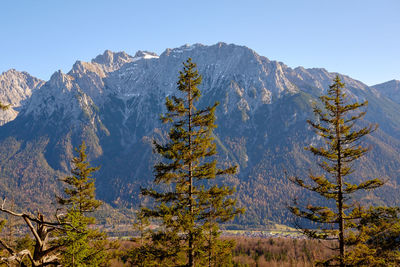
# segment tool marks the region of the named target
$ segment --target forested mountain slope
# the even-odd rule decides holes
[[[218,101],[216,138],[221,162],[239,164],[240,173],[234,177],[227,177],[224,182],[236,187],[239,204],[247,208],[247,213],[239,221],[248,224],[262,224],[270,220],[287,223],[291,216],[286,209],[287,203],[294,197],[302,194],[287,178],[291,175],[305,176],[310,169],[319,171],[312,156],[302,148],[319,141],[305,122],[313,117],[311,103],[317,101],[317,97],[328,88],[336,74],[322,69],[290,68],[281,62],[271,61],[246,47],[222,43],[210,46],[198,44],[165,50],[160,56],[150,52],[138,51],[135,56],[107,51],[90,62],[77,61],[67,75],[58,70],[46,84],[36,80],[32,96],[28,98],[15,119],[0,128],[0,189],[4,195],[13,196],[17,203],[32,206],[49,202],[59,190],[60,186],[58,179],[68,172],[73,150],[82,140],[86,141],[91,160],[96,165],[101,165],[101,169],[97,175],[97,190],[99,198],[115,206],[137,205],[143,200],[139,194],[140,187],[147,187],[153,182],[152,165],[158,160],[152,153],[152,139],[165,140],[165,129],[158,119],[164,108],[165,97],[176,93],[176,82],[184,60],[191,56],[203,76],[201,105],[206,106]],[[399,90],[393,85],[369,87],[361,82],[340,74],[347,87],[349,95],[356,101],[369,100],[369,105],[364,123],[378,123],[381,127],[364,141],[371,145],[372,151],[355,165],[357,171],[352,179],[380,177],[388,181],[383,188],[358,197],[363,200],[377,203],[400,204],[398,183],[400,179],[400,115]],[[15,90],[16,86],[6,86],[0,83],[0,94]]]

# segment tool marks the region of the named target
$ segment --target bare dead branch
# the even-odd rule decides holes
[[[1,206],[0,211],[4,212],[17,217],[27,218],[28,219],[32,222],[34,222],[38,224],[49,226],[56,227],[60,230],[63,230],[62,226],[68,226],[74,229],[75,229],[71,224],[66,222],[62,222],[56,217],[58,222],[50,222],[36,218],[29,214],[25,213],[18,213],[8,209],[4,208],[5,200],[6,199],[4,199]],[[64,214],[61,214],[57,216],[61,216]]]
[[[0,239],[0,243],[10,254],[14,254],[15,252],[12,248],[5,243],[2,239]]]
[[[39,244],[41,246],[43,246],[43,243],[41,239],[36,230],[32,224],[32,222],[27,217],[23,216],[23,218],[30,229],[36,240]]]

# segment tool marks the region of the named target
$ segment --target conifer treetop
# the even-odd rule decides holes
[[[61,179],[61,180],[68,185],[64,190],[64,191],[67,196],[67,198],[57,197],[59,204],[67,206],[69,209],[73,209],[81,213],[94,212],[99,206],[103,205],[101,201],[95,199],[95,179],[92,177],[93,173],[99,169],[99,167],[91,167],[87,159],[86,148],[85,142],[83,141],[77,150],[75,149],[78,155],[71,160],[71,175]]]

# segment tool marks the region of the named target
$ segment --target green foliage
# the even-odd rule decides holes
[[[323,107],[314,106],[314,112],[318,118],[317,122],[308,121],[309,125],[314,129],[316,134],[321,137],[325,144],[319,147],[312,145],[306,148],[322,160],[317,163],[328,175],[315,175],[310,173],[311,184],[297,177],[293,177],[292,181],[301,187],[318,194],[332,203],[336,208],[309,204],[303,207],[298,203],[288,209],[297,216],[307,219],[319,225],[319,229],[309,229],[303,228],[304,233],[313,238],[322,239],[337,239],[339,244],[339,262],[341,267],[345,265],[345,231],[352,228],[352,224],[363,217],[347,203],[352,199],[352,194],[360,190],[369,190],[377,188],[383,184],[379,179],[368,180],[357,184],[350,182],[346,177],[354,172],[351,163],[365,154],[369,149],[360,145],[359,139],[377,129],[376,124],[361,128],[353,129],[358,120],[365,116],[365,112],[356,112],[359,108],[367,106],[367,102],[359,103],[349,103],[344,90],[344,85],[337,76],[326,95],[320,97]],[[330,260],[325,263],[335,263],[335,260]]]
[[[206,262],[209,266],[229,266],[232,260],[231,253],[235,243],[231,241],[223,240],[220,237],[219,223],[228,221],[232,219],[232,215],[236,213],[235,208],[235,200],[228,197],[234,193],[234,190],[225,186],[220,187],[218,186],[213,186],[207,191],[201,192],[199,196],[200,204],[208,210],[205,218],[203,227],[204,231],[203,235],[204,239],[204,251],[203,258],[208,259]]]
[[[362,218],[351,226],[355,230],[351,232],[346,240],[346,243],[354,247],[346,256],[346,264],[353,266],[400,266],[400,208],[398,207],[393,208],[389,207],[371,207],[367,210],[360,207],[353,211],[352,215],[358,214],[357,215]]]
[[[105,234],[89,228],[85,222],[87,218],[83,216],[81,212],[70,210],[65,220],[71,224],[71,228],[60,238],[59,242],[66,245],[61,252],[62,257],[61,262],[64,266],[104,266],[107,262],[107,256],[105,252],[107,242]]]
[[[215,185],[208,189],[206,185],[220,175],[232,174],[236,173],[236,166],[223,169],[217,168],[217,160],[212,158],[217,152],[212,132],[216,127],[214,114],[218,103],[200,110],[194,105],[199,99],[201,94],[198,88],[201,82],[201,77],[196,69],[196,65],[189,58],[179,76],[178,89],[183,97],[174,96],[166,99],[167,113],[160,117],[162,121],[171,125],[169,133],[169,142],[161,144],[154,141],[155,150],[164,160],[154,166],[156,184],[168,185],[171,190],[159,192],[153,189],[142,189],[142,194],[152,197],[158,204],[153,209],[143,208],[141,212],[144,218],[151,218],[162,225],[152,233],[151,247],[161,265],[188,266],[210,264],[210,266],[216,266],[221,258],[228,254],[231,245],[222,241],[217,241],[220,233],[218,224],[233,219],[236,214],[244,212],[243,210],[235,208],[236,201],[228,197],[233,194],[233,190],[227,187],[220,187]]]
[[[16,242],[15,247],[16,251],[20,251],[26,249],[33,251],[34,245],[35,245],[35,241],[27,234],[21,237],[17,238],[16,237],[15,244]]]
[[[137,213],[136,221],[133,226],[139,236],[136,238],[131,239],[137,246],[123,254],[121,258],[123,262],[127,262],[132,266],[137,266],[141,267],[150,266],[157,266],[157,258],[160,258],[160,251],[153,246],[151,240],[151,232],[149,228],[150,224],[148,218],[144,217],[142,213]]]
[[[87,161],[86,148],[85,142],[82,143],[77,150],[78,157],[74,157],[71,161],[73,168],[72,166],[71,172],[72,176],[69,176],[62,179],[62,181],[68,185],[64,190],[64,191],[68,198],[57,197],[59,204],[66,206],[68,209],[68,211],[76,211],[82,214],[95,211],[98,207],[102,204],[101,201],[95,199],[95,189],[94,178],[92,178],[92,173],[98,170],[100,167],[91,167],[89,162]],[[89,223],[91,219],[88,220],[87,223]]]
[[[7,224],[7,220],[3,219],[1,219],[0,222],[0,233],[6,225]]]
[[[106,235],[96,230],[90,228],[89,225],[95,223],[95,218],[85,214],[93,212],[102,204],[101,201],[95,199],[95,191],[94,178],[92,178],[92,173],[99,169],[96,167],[91,167],[87,159],[85,142],[83,142],[77,150],[78,156],[73,158],[71,162],[72,166],[71,172],[72,176],[65,177],[62,181],[68,185],[65,189],[66,198],[58,197],[58,202],[67,208],[67,214],[63,220],[69,224],[65,233],[61,235],[58,241],[64,248],[61,252],[62,257],[61,260],[63,266],[101,266],[107,263],[107,256],[105,252],[107,245]]]

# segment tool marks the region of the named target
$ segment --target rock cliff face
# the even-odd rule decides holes
[[[1,177],[0,189],[7,193],[17,188],[23,192],[42,192],[40,185],[46,181],[50,188],[44,198],[49,197],[59,190],[58,178],[68,171],[73,150],[83,139],[87,143],[91,160],[102,167],[97,176],[97,191],[100,198],[114,205],[136,205],[142,200],[138,193],[140,188],[149,186],[153,180],[152,167],[157,158],[152,153],[152,139],[165,140],[165,125],[160,125],[159,116],[164,110],[165,97],[177,93],[176,84],[183,62],[190,56],[197,64],[199,72],[203,76],[201,106],[209,105],[218,100],[216,139],[219,150],[219,159],[222,164],[239,164],[240,172],[236,177],[227,177],[224,182],[236,187],[240,204],[247,207],[247,215],[242,218],[242,223],[265,223],[269,219],[286,223],[289,218],[285,206],[292,197],[303,194],[287,180],[288,175],[306,175],[310,168],[318,170],[313,163],[315,159],[302,148],[308,144],[319,141],[307,126],[306,120],[313,117],[311,105],[321,93],[326,91],[336,74],[320,69],[290,68],[281,62],[271,61],[246,47],[222,43],[210,46],[195,44],[166,50],[160,55],[145,51],[139,51],[132,57],[123,52],[115,53],[108,51],[89,62],[77,61],[68,73],[56,72],[47,83],[30,77],[27,73],[3,74],[0,78],[1,83],[0,92],[20,97],[21,108],[17,118],[0,128],[0,167]],[[370,178],[374,176],[382,176],[391,182],[376,194],[359,195],[360,199],[398,204],[400,200],[395,194],[400,175],[400,118],[398,114],[400,103],[395,98],[400,95],[393,83],[371,87],[347,76],[339,74],[346,84],[348,93],[355,101],[369,100],[369,108],[365,122],[378,122],[381,128],[365,141],[373,146],[372,153],[355,166],[359,175],[352,179]],[[11,95],[9,100],[1,98],[6,103],[16,101]],[[26,195],[21,194],[19,203],[26,201]]]
[[[0,126],[14,119],[18,114],[21,108],[25,103],[27,98],[31,96],[32,92],[41,87],[45,82],[32,76],[25,72],[21,72],[11,69],[10,71],[4,72],[0,75],[0,101],[4,104],[11,104],[10,109],[4,112],[4,111],[0,113]]]

